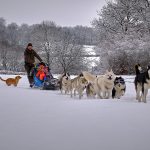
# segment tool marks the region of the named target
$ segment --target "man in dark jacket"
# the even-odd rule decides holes
[[[42,61],[42,59],[40,57],[33,49],[32,43],[30,43],[26,46],[28,47],[25,49],[24,55],[25,65],[25,69],[27,73],[28,81],[29,79],[30,87],[34,86],[33,85],[33,80],[34,82],[33,78],[33,74],[31,72],[32,68],[33,69],[35,61],[35,56],[41,63]]]

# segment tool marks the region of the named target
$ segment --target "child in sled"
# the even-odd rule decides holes
[[[48,74],[48,68],[43,65],[40,65],[37,72],[36,77],[40,79],[41,81],[45,80]]]

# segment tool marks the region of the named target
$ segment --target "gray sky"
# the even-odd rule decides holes
[[[39,23],[43,21],[44,20],[49,20],[53,21],[57,24],[62,26],[66,26],[85,25],[90,26],[90,22],[94,19],[93,18],[97,17],[97,13],[96,11],[101,9],[106,3],[105,0],[0,0],[0,17],[4,17],[7,21],[7,23],[15,22],[20,25],[20,24],[25,23],[30,24]]]

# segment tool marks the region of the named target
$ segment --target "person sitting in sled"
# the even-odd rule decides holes
[[[33,48],[32,43],[29,43],[27,46],[27,47],[24,52],[24,57],[25,65],[25,69],[27,73],[28,80],[31,88],[32,87],[33,87],[34,82],[33,75],[34,74],[31,74],[32,69],[34,68],[35,58],[35,57],[41,62],[43,62],[39,55],[37,54]]]
[[[38,69],[38,71],[36,75],[36,77],[40,79],[42,81],[46,79],[47,73],[46,67],[44,65],[40,65]]]

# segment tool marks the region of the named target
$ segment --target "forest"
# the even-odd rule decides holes
[[[33,43],[34,49],[38,52],[53,71],[55,73],[60,73],[66,71],[76,74],[82,70],[89,70],[89,64],[92,63],[83,56],[88,53],[84,47],[86,45],[94,46],[93,50],[96,54],[100,55],[99,60],[94,67],[94,71],[99,73],[103,73],[107,69],[112,68],[116,74],[134,74],[134,67],[136,63],[140,63],[144,68],[149,64],[150,56],[150,0],[116,0],[114,1],[107,1],[107,3],[102,9],[97,12],[97,18],[92,20],[91,27],[81,26],[78,25],[74,27],[63,27],[58,25],[52,21],[43,21],[39,24],[30,25],[26,24],[18,25],[14,23],[7,24],[7,22],[4,18],[0,18],[0,70],[24,71],[24,64],[23,53],[26,47],[29,42]]]

